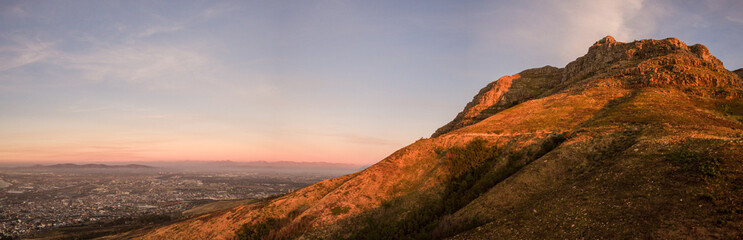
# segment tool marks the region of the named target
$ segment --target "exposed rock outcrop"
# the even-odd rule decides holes
[[[547,90],[552,88],[558,83],[560,74],[562,70],[558,68],[550,66],[526,70],[514,75],[501,77],[500,79],[489,84],[476,95],[471,102],[466,105],[465,109],[456,116],[454,120],[437,130],[432,137],[436,137],[447,132],[473,124],[491,116],[496,113],[522,102],[539,96]]]
[[[627,43],[617,42],[612,36],[607,36],[593,44],[585,55],[567,64],[564,68],[546,67],[527,70],[515,75],[505,76],[489,84],[478,93],[452,121],[435,131],[432,137],[436,137],[460,128],[471,125],[521,102],[562,91],[581,88],[588,84],[602,83],[629,87],[654,86],[701,86],[712,87],[743,86],[743,81],[732,72],[728,71],[720,60],[713,56],[705,46],[700,44],[689,46],[674,37],[661,40],[648,39]]]
[[[566,65],[562,78],[562,83],[571,84],[579,80],[595,80],[590,77],[601,73],[610,77],[618,77],[623,80],[622,84],[630,85],[634,84],[651,85],[675,85],[720,87],[740,84],[724,66],[722,62],[710,54],[709,50],[703,45],[697,44],[690,47],[676,38],[669,38],[662,40],[649,39],[625,43],[617,42],[610,37],[606,37],[590,47],[587,54]],[[618,75],[616,70],[620,70]]]

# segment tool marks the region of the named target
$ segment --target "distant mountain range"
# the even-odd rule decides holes
[[[282,161],[271,162],[265,161],[237,162],[237,161],[224,160],[226,161],[204,162],[204,163],[216,165],[227,166],[242,167],[265,168],[304,168],[347,169],[357,169],[363,166],[352,164],[335,163],[323,162],[304,162]]]
[[[84,164],[62,163],[64,164],[43,165],[39,164],[28,167],[19,167],[22,168],[35,168],[58,169],[89,169],[93,168],[104,169],[114,169],[112,168],[119,169],[127,168],[136,169],[150,169],[155,167],[146,165],[136,164],[117,165],[97,164]]]
[[[303,162],[281,161],[276,162],[260,161],[244,162],[225,160],[223,161],[151,161],[134,163],[128,162],[120,162],[115,164],[89,163],[76,164],[72,163],[22,165],[8,166],[0,167],[0,169],[29,171],[46,170],[66,170],[66,171],[98,169],[117,170],[147,170],[170,171],[203,172],[238,172],[304,174],[323,174],[331,176],[339,176],[365,169],[367,166],[351,164],[320,162]]]

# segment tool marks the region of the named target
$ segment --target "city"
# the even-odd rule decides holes
[[[142,218],[167,221],[182,218],[181,213],[198,205],[213,201],[258,199],[289,192],[329,177],[321,174],[309,175],[273,174],[250,172],[211,172],[157,171],[161,169],[140,169],[136,171],[115,169],[76,169],[17,170],[11,171],[7,170],[0,170],[0,236],[14,238],[28,236],[51,229],[95,223],[126,223]]]

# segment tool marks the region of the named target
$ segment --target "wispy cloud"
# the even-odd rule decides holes
[[[2,11],[11,16],[18,17],[26,17],[28,14],[26,10],[25,11],[23,7],[20,3],[14,5],[8,6],[3,9],[4,10]]]
[[[201,16],[207,19],[214,18],[229,12],[236,10],[238,7],[233,5],[222,2],[223,3],[219,3],[212,7],[207,8],[202,11]]]
[[[173,118],[173,116],[155,108],[130,105],[126,104],[102,104],[95,102],[86,102],[84,103],[77,103],[65,106],[57,110],[59,112],[71,114],[94,115],[101,115],[114,113],[128,118],[137,119],[166,119]]]
[[[151,89],[168,88],[174,88],[193,78],[197,78],[202,71],[207,71],[210,60],[205,56],[195,51],[174,47],[138,46],[140,47],[123,47],[111,49],[102,49],[86,54],[66,54],[56,60],[56,64],[80,71],[85,79],[96,81],[117,81],[135,84]]]
[[[39,34],[30,30],[20,32],[0,33],[0,72],[2,72],[36,63],[44,63],[49,65],[45,69],[60,69],[71,70],[74,74],[64,72],[65,79],[118,83],[122,83],[145,89],[170,89],[179,88],[195,82],[213,80],[214,70],[217,66],[216,60],[198,49],[204,49],[184,41],[168,41],[168,46],[151,41],[150,37],[177,32],[187,28],[188,24],[197,21],[202,21],[205,17],[199,15],[173,19],[153,14],[151,22],[141,25],[130,25],[119,22],[112,23],[119,37],[113,38],[92,32],[82,32],[71,35],[54,35],[46,34],[40,38]],[[21,4],[4,10],[6,12],[22,12]],[[225,7],[214,7],[213,14],[230,10]]]
[[[186,46],[169,46],[165,47],[148,44],[138,44],[134,46],[122,45],[96,45],[86,52],[67,52],[57,48],[52,41],[46,41],[36,38],[15,35],[2,37],[13,44],[0,47],[0,72],[1,72],[35,63],[44,63],[53,65],[57,68],[76,71],[81,79],[96,82],[104,81],[125,83],[146,89],[168,89],[177,88],[192,81],[203,80],[209,78],[207,76],[215,64],[211,58],[206,55]]]
[[[137,33],[137,37],[143,38],[163,33],[169,33],[176,32],[180,30],[184,29],[184,26],[178,25],[174,25],[176,26],[153,26],[149,27],[143,31],[138,34]]]
[[[161,151],[156,147],[168,143],[172,141],[159,139],[141,140],[113,140],[108,139],[96,141],[95,145],[88,142],[69,142],[49,144],[39,143],[32,146],[10,145],[0,146],[0,160],[13,160],[28,161],[41,160],[43,161],[52,159],[63,161],[78,161],[82,160],[89,161],[114,160],[134,160],[145,159],[147,155]]]
[[[726,16],[726,19],[729,21],[740,24],[743,24],[743,17],[737,16]]]
[[[364,135],[353,133],[343,133],[339,134],[322,134],[324,135],[338,138],[343,142],[355,144],[368,145],[396,145],[397,143],[393,141],[387,139],[371,136]]]
[[[607,35],[611,35],[620,40],[630,40],[647,34],[655,28],[655,22],[652,16],[656,14],[657,9],[650,8],[644,0],[605,1],[579,0],[577,1],[545,1],[537,3],[526,1],[508,6],[501,6],[497,4],[484,8],[480,14],[475,15],[469,20],[472,26],[465,26],[472,30],[481,48],[503,48],[503,46],[512,46],[524,49],[514,49],[519,52],[530,53],[539,52],[541,57],[552,55],[566,62],[584,54],[588,46],[595,41]]]
[[[11,43],[10,44],[0,47],[0,72],[45,60],[52,56],[56,55],[58,52],[53,49],[54,43],[52,42],[43,41],[36,37],[27,37],[19,35],[12,35],[4,34],[1,38]]]
[[[561,10],[565,17],[565,34],[560,36],[563,43],[558,45],[569,47],[564,48],[562,55],[567,56],[575,56],[576,52],[581,53],[586,50],[585,41],[594,41],[606,35],[611,35],[620,40],[630,40],[637,36],[648,32],[654,27],[654,23],[645,19],[642,24],[631,24],[633,19],[638,16],[638,12],[642,10],[644,6],[644,0],[608,1],[589,1],[578,1],[577,5],[569,6],[571,5],[561,3],[556,5],[562,7]]]
[[[61,109],[62,112],[71,113],[92,113],[111,110],[116,108],[109,106],[89,107],[85,108],[80,106],[68,106],[63,109]]]

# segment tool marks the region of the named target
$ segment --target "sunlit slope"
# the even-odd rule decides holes
[[[365,211],[393,198],[436,185],[441,181],[436,176],[441,174],[436,165],[433,140],[428,139],[419,141],[394,153],[382,161],[358,173],[321,182],[275,199],[239,207],[228,211],[211,214],[158,229],[140,237],[147,239],[173,238],[178,239],[231,239],[242,224],[260,222],[270,218],[283,219],[289,223],[283,225],[280,235],[295,235],[306,230],[333,223],[338,220]]]
[[[674,38],[621,43],[608,36],[592,45],[587,54],[562,68],[546,67],[528,70],[496,81],[483,88],[453,121],[436,131],[433,138],[419,140],[359,173],[324,181],[280,197],[188,220],[141,234],[130,233],[126,236],[153,239],[301,238],[305,239],[466,238],[601,238],[638,237],[676,238],[685,236],[734,238],[740,236],[743,205],[742,139],[743,135],[743,79],[728,70],[702,45],[689,46]]]

